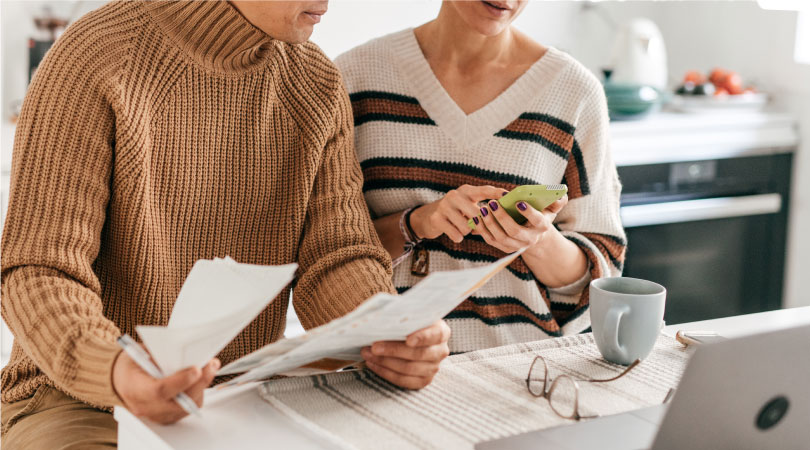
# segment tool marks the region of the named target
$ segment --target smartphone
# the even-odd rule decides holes
[[[685,346],[704,344],[709,344],[726,340],[726,338],[714,332],[708,331],[689,331],[679,330],[676,334],[676,339]]]
[[[518,202],[523,201],[531,205],[536,210],[541,211],[567,194],[567,186],[563,184],[556,184],[554,185],[526,185],[518,186],[501,198],[497,200],[500,206],[519,224],[524,224],[527,220],[519,211],[516,205]],[[476,225],[473,219],[469,219],[468,226],[475,231]]]

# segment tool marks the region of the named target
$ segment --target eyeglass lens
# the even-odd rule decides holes
[[[547,366],[545,362],[542,358],[535,358],[532,364],[527,380],[527,386],[530,393],[536,397],[546,397],[547,392],[546,392],[549,387],[547,383],[548,377]]]
[[[555,378],[552,385],[548,398],[550,404],[557,414],[563,417],[569,418],[573,418],[577,416],[577,403],[578,387],[576,383],[571,377],[563,375]]]

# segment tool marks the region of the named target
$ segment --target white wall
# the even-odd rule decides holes
[[[104,4],[104,1],[66,1],[0,0],[0,28],[2,36],[0,40],[0,54],[2,62],[2,110],[4,122],[10,112],[12,102],[22,99],[28,82],[28,51],[27,42],[36,32],[32,18],[42,12],[44,6],[48,6],[54,14],[60,17],[79,17],[85,13]]]

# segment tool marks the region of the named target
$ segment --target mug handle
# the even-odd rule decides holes
[[[618,335],[621,317],[630,311],[629,305],[624,304],[613,305],[607,312],[605,319],[605,326],[604,328],[607,339],[607,341],[612,343],[613,347],[621,359],[627,360],[628,358],[627,349],[619,343]]]

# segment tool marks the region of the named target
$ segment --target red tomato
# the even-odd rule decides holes
[[[726,89],[721,87],[716,90],[714,94],[715,97],[724,97],[729,95],[729,93]]]
[[[716,87],[721,88],[726,77],[728,73],[724,69],[718,68],[714,68],[711,73],[709,79]]]
[[[694,70],[690,70],[685,74],[683,81],[685,83],[690,82],[696,85],[700,85],[706,83],[706,77],[701,72]]]
[[[729,72],[725,78],[723,83],[726,90],[732,95],[737,95],[743,93],[743,85],[741,77],[737,73],[733,72]]]

